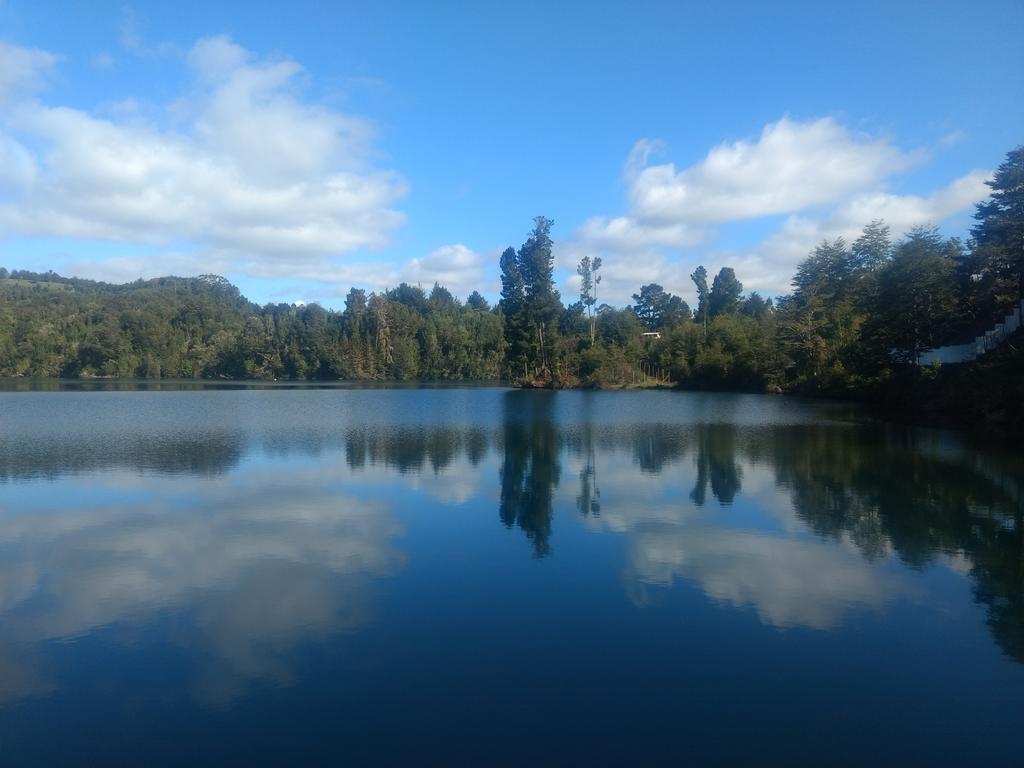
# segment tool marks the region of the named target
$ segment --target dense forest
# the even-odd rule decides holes
[[[598,301],[602,260],[586,256],[579,262],[580,296],[566,306],[555,287],[552,220],[538,216],[525,243],[500,255],[501,300],[493,307],[476,291],[463,303],[437,283],[430,291],[405,283],[379,294],[352,287],[340,312],[315,305],[253,304],[223,277],[163,278],[120,285],[0,268],[0,376],[320,380],[506,380],[525,386],[672,386],[753,391],[791,391],[849,396],[868,393],[896,405],[930,387],[932,401],[967,388],[1002,386],[985,418],[1018,420],[1024,375],[1019,338],[973,365],[922,368],[917,363],[923,351],[968,341],[1003,317],[1024,294],[1024,147],[1011,151],[990,182],[991,198],[978,204],[969,240],[947,239],[925,224],[895,237],[883,221],[867,222],[855,241],[825,240],[799,265],[790,294],[775,300],[745,291],[733,269],[725,266],[712,279],[702,265],[691,274],[698,300],[695,308],[655,283],[639,286],[632,305],[620,309]]]

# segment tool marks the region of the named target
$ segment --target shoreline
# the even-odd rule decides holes
[[[106,377],[64,378],[0,377],[0,393],[53,392],[120,392],[143,391],[340,390],[500,389],[509,391],[656,392],[688,394],[757,395],[786,398],[804,402],[855,407],[871,420],[895,426],[948,429],[967,435],[1000,441],[1019,433],[1022,421],[1019,412],[1006,413],[1002,403],[964,399],[961,392],[973,382],[962,382],[985,374],[964,369],[929,378],[905,376],[864,390],[846,393],[785,391],[760,391],[737,389],[693,388],[661,382],[604,387],[592,386],[533,386],[504,381],[285,380],[241,379],[145,379]],[[987,418],[978,417],[978,408],[987,410]],[[1018,386],[1024,389],[1024,377]]]

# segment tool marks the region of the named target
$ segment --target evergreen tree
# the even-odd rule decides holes
[[[539,215],[534,220],[534,227],[530,235],[517,254],[517,261],[524,290],[524,312],[526,321],[534,341],[530,351],[530,362],[543,378],[553,382],[554,376],[550,352],[554,349],[557,332],[557,321],[562,311],[560,297],[554,286],[553,273],[554,267],[553,246],[550,231],[554,221]]]
[[[869,272],[876,272],[884,266],[891,257],[892,249],[889,226],[881,220],[874,220],[863,228],[862,233],[854,242],[852,248],[852,256],[856,269]]]
[[[1024,298],[1024,144],[1008,153],[1006,160],[999,166],[992,179],[985,183],[993,190],[990,198],[978,204],[974,217],[979,222],[971,231],[980,256],[980,263],[997,279],[1003,279],[1012,282],[1017,298]]]
[[[822,241],[798,267],[792,282],[794,292],[781,307],[779,315],[781,341],[794,363],[797,382],[802,386],[809,385],[817,389],[828,389],[841,386],[852,370],[861,364],[859,351],[860,329],[875,291],[864,291],[863,277],[870,274],[861,266],[866,258],[878,258],[877,264],[888,249],[886,242],[888,228],[880,222],[871,222],[857,241],[861,256],[849,248],[843,238]],[[869,251],[874,255],[870,257],[863,256]]]
[[[955,257],[960,253],[956,241],[943,241],[935,227],[917,227],[910,231],[904,241],[897,246],[892,261],[880,272],[879,303],[873,315],[877,338],[894,351],[901,360],[916,365],[921,354],[942,344],[946,332],[955,320],[956,300],[954,275]]]
[[[773,303],[771,298],[764,299],[758,292],[754,291],[742,302],[739,311],[745,316],[760,320],[771,314],[773,310]]]
[[[665,291],[662,286],[656,283],[652,283],[641,287],[639,294],[633,294],[634,305],[633,310],[642,323],[651,331],[673,327],[679,323],[690,319],[690,310],[688,305],[679,297]]]
[[[702,324],[705,338],[707,334],[708,312],[708,306],[709,294],[707,280],[707,271],[703,265],[699,265],[696,269],[690,276],[696,287],[698,298],[698,307],[695,319]]]
[[[499,262],[502,288],[499,307],[504,317],[504,334],[507,346],[509,371],[514,378],[521,372],[525,378],[527,373],[529,342],[529,332],[526,311],[525,285],[517,252],[510,246],[502,254]]]
[[[845,240],[840,237],[832,241],[824,240],[798,267],[792,282],[794,289],[799,292],[813,289],[825,291],[832,297],[838,297],[845,294],[850,286],[848,280],[853,275],[855,267],[854,256],[848,248]]]
[[[345,301],[345,309],[343,315],[347,325],[353,335],[359,336],[367,310],[367,300],[365,290],[352,287],[346,296]]]
[[[431,310],[435,312],[442,312],[456,310],[459,308],[458,302],[450,291],[439,283],[435,282],[428,299]]]
[[[466,301],[466,305],[470,308],[474,310],[485,312],[489,311],[490,307],[489,303],[478,291],[474,290],[469,296]]]
[[[718,315],[733,313],[737,311],[742,290],[742,285],[738,280],[733,269],[729,267],[723,267],[714,278],[707,302],[709,315],[713,318]]]
[[[385,297],[387,301],[404,305],[424,315],[429,310],[429,303],[428,298],[422,287],[411,285],[405,282],[401,282],[398,286],[385,292]]]
[[[582,258],[577,267],[577,274],[581,277],[580,299],[588,315],[590,328],[590,342],[592,347],[595,340],[595,316],[594,307],[597,301],[597,288],[601,281],[601,277],[598,273],[602,265],[602,259],[598,257],[591,258],[588,254]]]

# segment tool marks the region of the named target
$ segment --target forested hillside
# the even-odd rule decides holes
[[[117,285],[18,271],[0,271],[0,376],[287,379],[497,379],[501,374],[504,346],[501,318],[482,302],[459,304],[446,289],[437,286],[428,296],[419,288],[403,285],[382,295],[370,295],[356,288],[349,293],[345,312],[330,312],[317,305],[270,304],[260,307],[244,299],[236,288],[221,277],[167,278]]]

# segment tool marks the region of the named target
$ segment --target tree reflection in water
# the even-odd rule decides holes
[[[697,451],[696,455],[697,475],[696,483],[690,495],[691,500],[699,507],[705,503],[709,481],[713,496],[723,505],[730,505],[741,488],[742,471],[735,459],[735,445],[736,427],[729,425],[711,424],[697,427]]]
[[[731,504],[740,493],[744,466],[772,467],[777,487],[786,491],[797,517],[817,536],[837,540],[848,538],[867,561],[879,560],[891,552],[910,568],[921,569],[942,560],[963,562],[972,581],[975,599],[985,607],[992,634],[1007,655],[1024,662],[1024,464],[1021,457],[965,448],[949,434],[819,424],[797,426],[737,427],[732,425],[640,426],[632,431],[632,452],[637,463],[647,472],[658,472],[693,450],[697,477],[690,499],[697,508],[707,503],[707,487],[722,506]],[[626,433],[620,430],[613,432],[621,443]]]
[[[483,459],[489,447],[489,437],[485,430],[478,428],[462,428],[435,426],[397,426],[372,428],[361,426],[346,430],[344,437],[345,452],[347,465],[353,469],[362,469],[366,464],[393,468],[404,474],[421,472],[428,466],[435,474],[444,472],[463,452],[474,467]]]
[[[816,535],[837,540],[848,537],[865,559],[875,561],[892,552],[910,567],[918,569],[956,557],[965,562],[976,600],[986,608],[991,632],[1008,656],[1024,662],[1024,527],[1021,482],[1024,472],[1020,458],[961,448],[955,438],[941,435],[833,425],[742,427],[727,424],[614,426],[589,420],[560,429],[554,418],[551,393],[509,392],[504,400],[505,420],[502,439],[500,520],[508,527],[519,526],[527,535],[538,557],[550,554],[554,490],[561,470],[559,454],[563,447],[581,459],[580,484],[575,504],[578,513],[590,517],[602,510],[597,481],[599,460],[615,452],[629,452],[643,471],[656,474],[681,462],[692,453],[697,475],[689,499],[697,507],[707,504],[707,489],[722,506],[731,505],[741,492],[745,466],[771,467],[777,487],[786,491],[796,515]]]
[[[1022,499],[1022,457],[966,447],[955,437],[940,433],[821,423],[757,426],[616,421],[583,392],[580,408],[569,417],[555,411],[558,393],[513,391],[502,394],[502,419],[495,427],[427,425],[355,426],[320,435],[316,441],[300,442],[290,430],[261,438],[261,449],[274,454],[300,451],[311,455],[340,446],[351,470],[373,465],[403,473],[443,473],[462,455],[475,468],[486,459],[492,445],[499,449],[500,521],[525,533],[537,558],[551,554],[552,518],[564,451],[579,460],[579,489],[566,502],[587,518],[617,514],[614,492],[603,497],[598,484],[601,464],[616,455],[630,456],[642,473],[679,481],[693,490],[678,489],[675,504],[710,512],[709,495],[728,506],[746,492],[744,481],[770,468],[776,488],[783,490],[797,518],[820,538],[849,541],[869,563],[894,555],[911,568],[921,569],[937,562],[953,563],[971,579],[974,597],[985,608],[990,632],[1007,654],[1024,663],[1024,503]],[[252,448],[252,437],[242,430],[210,427],[188,434],[130,433],[118,440],[84,435],[70,441],[55,435],[0,435],[0,483],[122,468],[168,475],[186,474],[214,478],[232,471]],[[643,533],[649,539],[663,535],[649,526]],[[606,473],[604,482],[613,492],[617,481]],[[680,473],[689,458],[695,470]],[[663,551],[670,541],[661,536]]]
[[[561,443],[559,430],[553,420],[554,392],[511,391],[504,397],[503,460],[500,474],[501,484],[499,517],[506,527],[519,526],[533,545],[535,555],[540,558],[550,554],[550,546],[553,490],[558,485],[561,465],[559,458]]]
[[[1024,500],[1022,496],[1024,464],[1019,456],[1002,456],[961,447],[952,437],[936,433],[847,430],[819,426],[765,431],[751,441],[747,454],[753,458],[765,457],[774,464],[778,484],[790,490],[797,514],[819,535],[836,538],[847,534],[866,558],[877,558],[890,548],[910,567],[923,568],[943,556],[962,557],[968,564],[976,600],[986,608],[988,624],[997,642],[1008,655],[1024,663]]]
[[[600,496],[600,489],[598,483],[594,428],[592,417],[593,413],[593,400],[590,396],[583,400],[583,413],[584,421],[580,431],[580,437],[581,443],[577,451],[584,456],[584,465],[579,474],[580,484],[580,490],[576,500],[577,511],[584,516],[599,516],[601,507]]]

